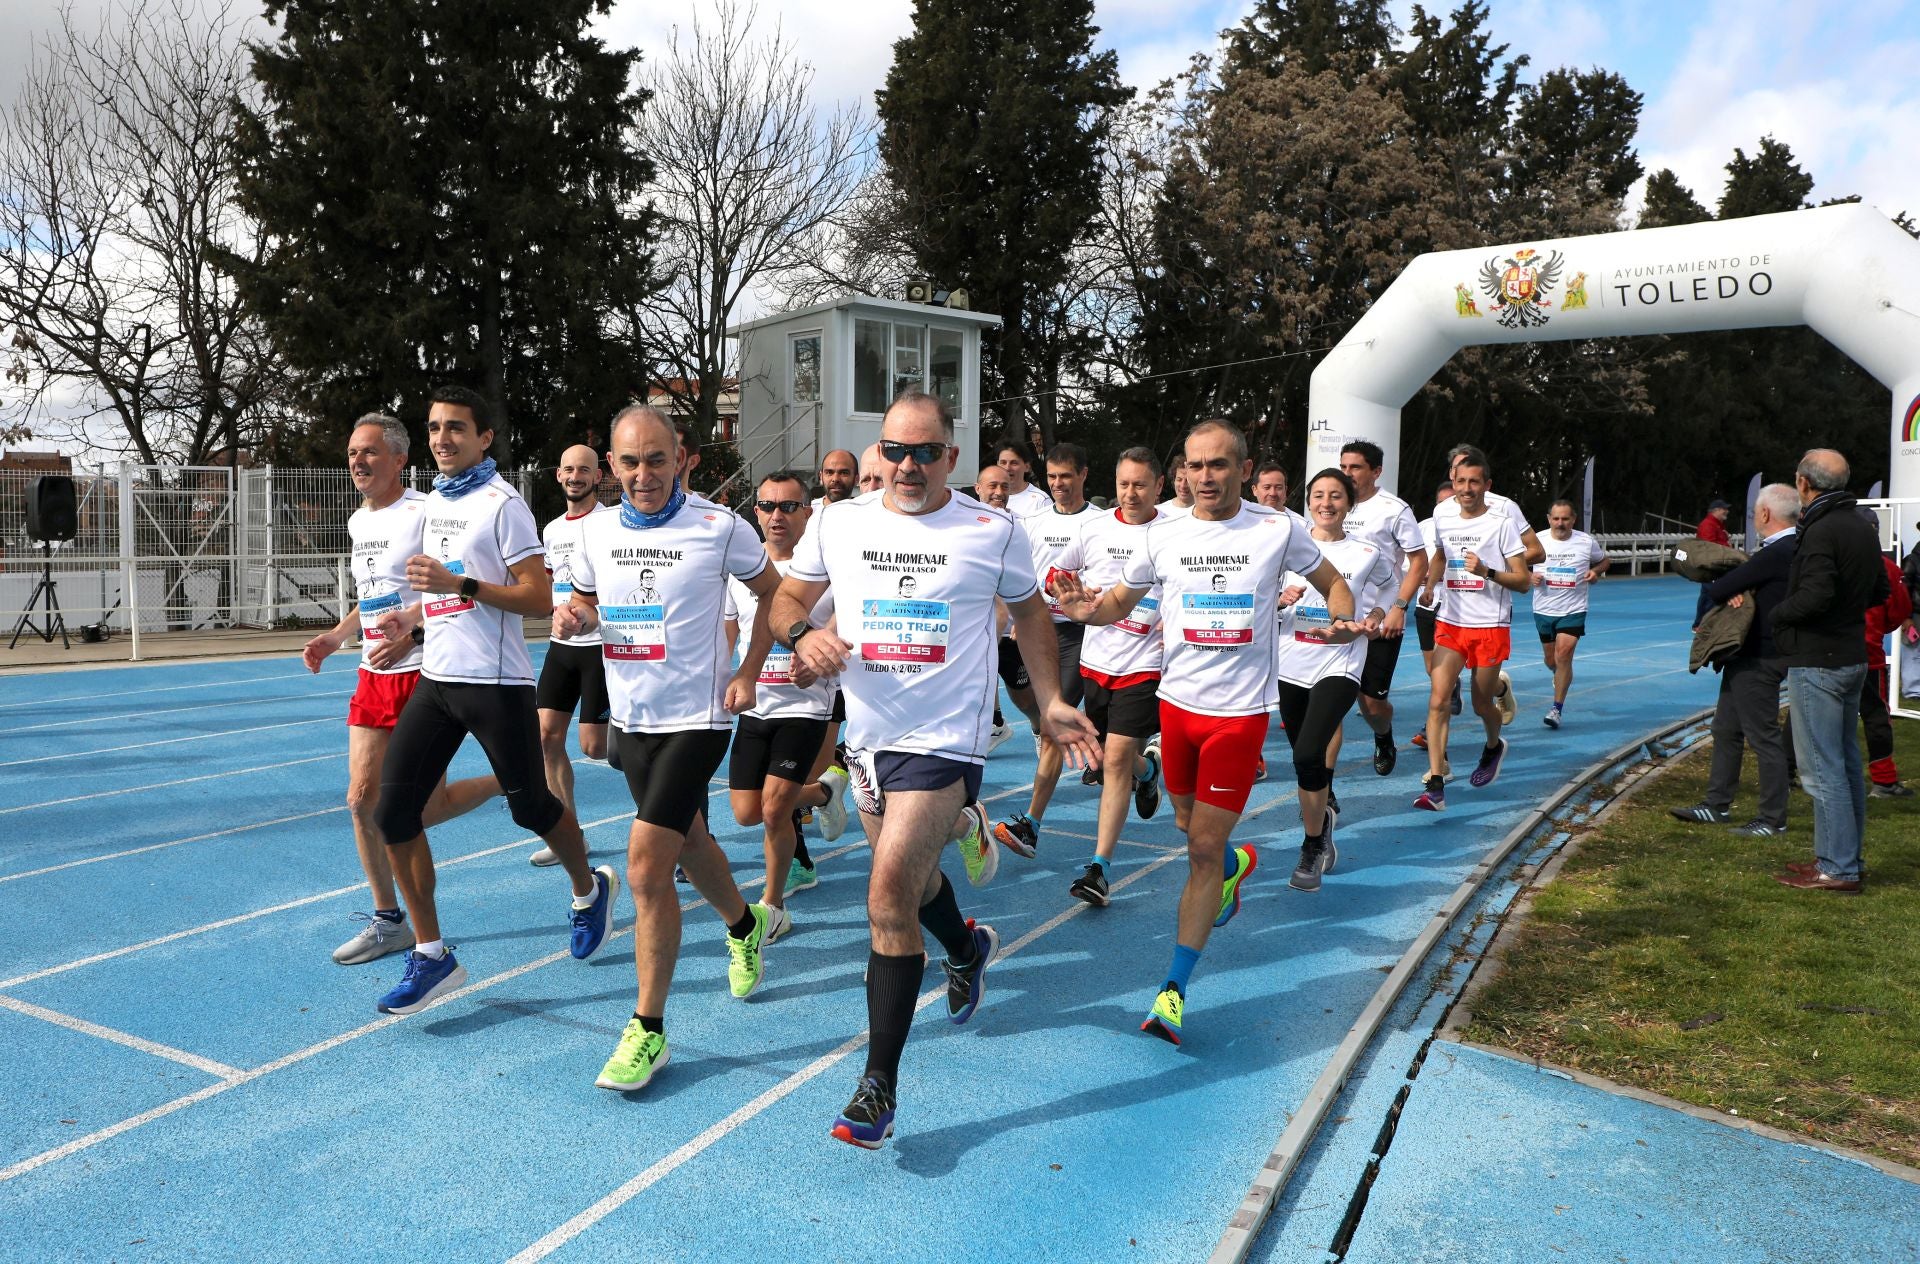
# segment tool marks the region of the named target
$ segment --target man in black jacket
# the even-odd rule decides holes
[[[1890,590],[1875,531],[1856,510],[1856,499],[1845,490],[1849,467],[1839,452],[1816,448],[1801,458],[1795,481],[1803,504],[1797,550],[1789,573],[1787,594],[1774,611],[1773,630],[1776,649],[1786,666],[1793,741],[1803,784],[1814,804],[1814,863],[1791,867],[1775,879],[1792,888],[1850,894],[1860,892],[1867,789],[1857,731],[1861,694],[1867,671],[1865,612],[1887,600]]]
[[[1787,752],[1779,720],[1780,690],[1787,671],[1777,654],[1772,628],[1774,611],[1787,594],[1789,570],[1798,544],[1795,528],[1802,504],[1794,487],[1777,483],[1761,488],[1755,503],[1755,523],[1761,544],[1752,558],[1702,589],[1704,603],[1739,604],[1751,593],[1756,609],[1744,643],[1723,668],[1712,732],[1712,764],[1705,800],[1691,807],[1669,809],[1673,816],[1686,822],[1727,824],[1739,779],[1744,745],[1753,747],[1757,764],[1759,796],[1755,816],[1734,833],[1761,838],[1785,833],[1790,776]]]

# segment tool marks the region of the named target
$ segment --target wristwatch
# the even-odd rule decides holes
[[[479,581],[471,575],[462,579],[458,590],[461,597],[468,600],[473,600],[477,595],[479,588]]]
[[[798,642],[805,634],[812,630],[811,626],[805,619],[794,623],[786,631],[784,642],[789,650],[796,649]]]
[[[1403,598],[1398,598],[1392,602],[1392,608],[1403,611],[1408,609],[1409,603],[1407,599]]]
[[[425,636],[424,625],[418,625],[413,628],[410,635],[415,644],[424,644]]]

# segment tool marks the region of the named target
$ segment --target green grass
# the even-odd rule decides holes
[[[1913,1165],[1920,1165],[1920,800],[1869,799],[1865,892],[1856,897],[1794,891],[1770,880],[1789,860],[1811,860],[1812,803],[1794,791],[1787,837],[1768,839],[1733,838],[1725,827],[1680,824],[1665,809],[1699,802],[1705,787],[1708,754],[1703,744],[1589,833],[1553,883],[1537,893],[1530,918],[1510,940],[1502,975],[1475,1000],[1467,1038]],[[1895,719],[1896,757],[1904,775],[1920,787],[1920,723]],[[1749,754],[1732,819],[1752,815],[1755,770]]]

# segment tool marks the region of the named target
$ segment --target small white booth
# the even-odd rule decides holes
[[[980,331],[1002,324],[1000,316],[858,294],[738,324],[727,332],[739,340],[739,450],[754,480],[781,468],[815,471],[824,453],[841,448],[857,454],[878,439],[884,409],[903,391],[915,387],[945,400],[955,416],[955,441],[961,451],[954,478],[969,486],[980,464]]]

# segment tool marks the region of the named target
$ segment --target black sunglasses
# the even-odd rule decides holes
[[[790,515],[798,511],[802,506],[804,502],[797,500],[781,500],[777,501],[760,499],[754,502],[755,507],[761,512],[770,513],[776,510]]]
[[[911,454],[917,464],[929,465],[945,456],[952,446],[944,442],[927,442],[910,444],[881,440],[878,445],[881,457],[891,463],[901,463]]]

